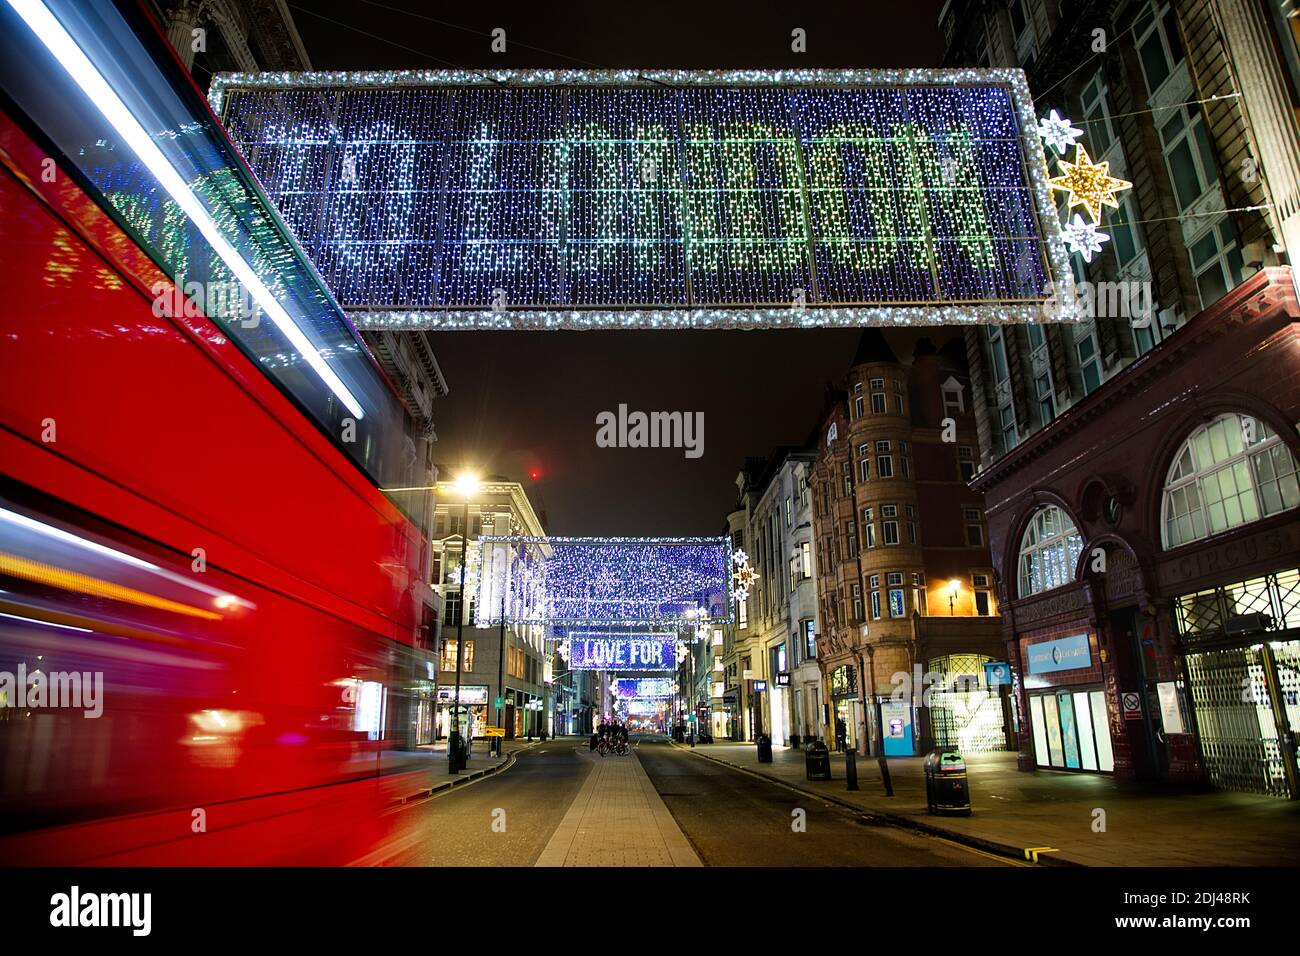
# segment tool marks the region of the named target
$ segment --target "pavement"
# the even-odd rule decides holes
[[[426,765],[422,768],[394,773],[380,778],[380,790],[387,801],[401,803],[416,799],[426,798],[442,790],[461,785],[511,767],[518,754],[541,745],[542,741],[523,739],[504,740],[500,757],[490,754],[491,742],[482,738],[472,741],[472,751],[465,769],[453,775],[449,769],[446,740],[440,741],[431,746],[422,747],[418,752],[402,754],[404,765],[422,761]]]
[[[1017,771],[1015,754],[970,755],[966,758],[972,809],[970,817],[940,817],[927,813],[921,758],[889,758],[894,797],[885,797],[877,763],[873,758],[857,757],[859,791],[846,790],[844,754],[832,754],[832,781],[807,781],[802,750],[774,747],[772,764],[758,764],[755,743],[721,742],[692,748],[674,744],[674,748],[769,780],[894,824],[938,835],[980,849],[1044,864],[1104,866],[1227,866],[1294,865],[1300,857],[1300,801],[1209,790],[1173,790],[1123,782],[1104,775]]]

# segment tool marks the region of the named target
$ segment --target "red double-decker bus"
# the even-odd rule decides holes
[[[397,397],[238,157],[148,16],[133,5],[14,2],[0,3],[0,684],[0,858],[11,864],[346,863],[377,838],[380,777],[430,765],[418,748],[421,696],[430,658],[424,634],[427,534],[381,488],[417,484],[416,467],[400,450],[406,418]]]

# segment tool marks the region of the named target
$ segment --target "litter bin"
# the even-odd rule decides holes
[[[806,780],[832,780],[829,750],[823,742],[815,738],[805,747]]]
[[[926,787],[928,813],[939,815],[971,815],[966,765],[960,752],[953,748],[935,748],[926,757],[923,765]]]
[[[759,736],[757,743],[757,752],[758,762],[763,763],[772,763],[772,745],[770,736],[763,734]]]
[[[591,751],[595,751],[598,744],[599,737],[598,734],[593,733],[590,737],[589,744],[589,748]]]

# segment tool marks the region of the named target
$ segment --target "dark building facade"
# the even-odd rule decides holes
[[[1083,144],[1133,186],[1102,222],[1111,239],[1091,262],[1073,256],[1074,281],[1095,294],[1079,323],[971,328],[966,334],[982,460],[973,488],[985,494],[1007,654],[1016,674],[1021,768],[1101,773],[1297,796],[1295,727],[1300,726],[1300,539],[1296,529],[1300,357],[1294,271],[1300,184],[1295,10],[1275,0],[1196,0],[1056,3],[1049,0],[953,1],[941,13],[950,64],[1024,66],[1040,116],[1055,108],[1084,130]]]

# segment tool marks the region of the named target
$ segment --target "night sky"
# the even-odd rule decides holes
[[[706,332],[444,332],[432,338],[452,394],[436,403],[437,460],[454,471],[463,466],[524,481],[555,534],[719,534],[736,498],[734,478],[747,456],[765,456],[776,445],[803,443],[817,424],[828,382],[842,377],[857,345],[856,331],[805,330]],[[559,3],[442,5],[414,0],[299,2],[288,2],[314,67],[323,70],[390,68],[877,68],[938,65],[943,46],[936,19],[943,1],[824,3],[811,13],[792,4],[697,2]],[[704,455],[688,460],[681,449],[604,449],[596,446],[596,415],[624,403],[632,410],[704,412]],[[888,333],[897,352],[907,357],[918,332]],[[490,52],[490,33],[497,26],[507,30],[507,53]],[[808,53],[791,52],[791,30],[806,29]],[[928,334],[941,346],[947,335],[936,329]]]

